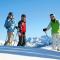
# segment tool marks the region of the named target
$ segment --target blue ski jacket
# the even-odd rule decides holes
[[[15,26],[15,21],[13,20],[8,19],[10,20],[8,20],[7,18],[4,25],[7,30],[7,32],[14,32]]]

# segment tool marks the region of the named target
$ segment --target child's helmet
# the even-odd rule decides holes
[[[12,11],[11,13],[10,11],[8,15],[13,15]]]
[[[22,14],[21,17],[26,17],[26,15],[24,14]]]

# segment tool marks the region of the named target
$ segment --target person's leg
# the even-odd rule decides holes
[[[57,38],[57,50],[60,51],[60,35],[58,33]]]
[[[24,32],[23,39],[23,45],[25,46],[26,43],[26,39],[25,34]]]
[[[19,36],[19,40],[17,46],[21,46],[22,36]]]
[[[22,33],[21,37],[21,41],[19,42],[21,42],[21,46],[25,46],[25,33]]]
[[[8,38],[4,45],[7,45],[9,43],[10,39],[10,34],[11,33],[7,32],[7,38]]]
[[[7,34],[8,35],[8,39],[7,42],[11,41],[10,40],[11,35],[9,31]]]
[[[14,40],[14,36],[13,32],[9,32],[8,34],[8,38],[7,45],[12,45],[12,41]]]
[[[21,33],[21,35],[19,35],[19,41],[17,45],[18,46],[24,46],[25,44],[25,33]]]
[[[13,32],[10,33],[11,37],[10,35],[10,41],[9,42],[11,46],[12,44],[12,43],[14,40],[14,36]]]
[[[55,51],[57,49],[57,45],[56,42],[57,44],[57,39],[56,34],[52,34],[52,47]]]
[[[10,34],[11,33],[7,32],[7,40],[6,40],[4,45],[7,45],[10,39]]]

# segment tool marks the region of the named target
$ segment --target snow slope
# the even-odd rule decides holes
[[[57,59],[46,58],[34,57],[24,56],[20,55],[16,55],[8,54],[0,53],[0,60],[13,60],[11,59],[16,60],[55,60]]]
[[[43,58],[50,59],[60,60],[60,52],[55,51],[51,50],[49,50],[42,48],[32,48],[28,47],[30,48],[26,47],[21,47],[11,46],[13,47],[9,46],[0,46],[0,58],[2,55],[1,56],[2,53],[6,54],[11,54],[11,56],[15,56],[14,55],[22,57],[20,56],[24,57],[25,56],[27,57],[25,58],[32,57],[32,59],[35,58],[39,59],[37,58],[41,58],[45,59]],[[5,55],[7,56],[9,55]]]
[[[41,40],[38,40],[34,41],[36,40],[31,41],[27,41],[26,46],[24,47],[19,46],[21,47],[17,46],[19,47],[15,46],[17,45],[17,41],[16,41],[14,46],[4,46],[0,45],[0,60],[10,60],[8,59],[12,60],[10,59],[17,60],[45,60],[43,59],[50,60],[60,60],[60,52],[59,52],[52,50],[52,48],[50,44],[49,46],[50,40],[51,39],[47,36],[43,36],[42,35]],[[0,42],[1,43],[3,43],[3,41]],[[49,42],[46,42],[47,41]],[[3,57],[4,57],[4,58],[3,59]]]

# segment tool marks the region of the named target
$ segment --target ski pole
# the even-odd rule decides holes
[[[16,36],[17,38],[18,32],[18,28],[15,36],[14,42],[13,46],[15,43],[16,40],[17,42]]]
[[[45,33],[48,38],[47,32],[45,32]]]
[[[15,27],[17,30],[14,40],[14,44],[13,45],[14,47],[15,41],[17,41],[16,38],[18,34],[18,27],[16,25]]]

